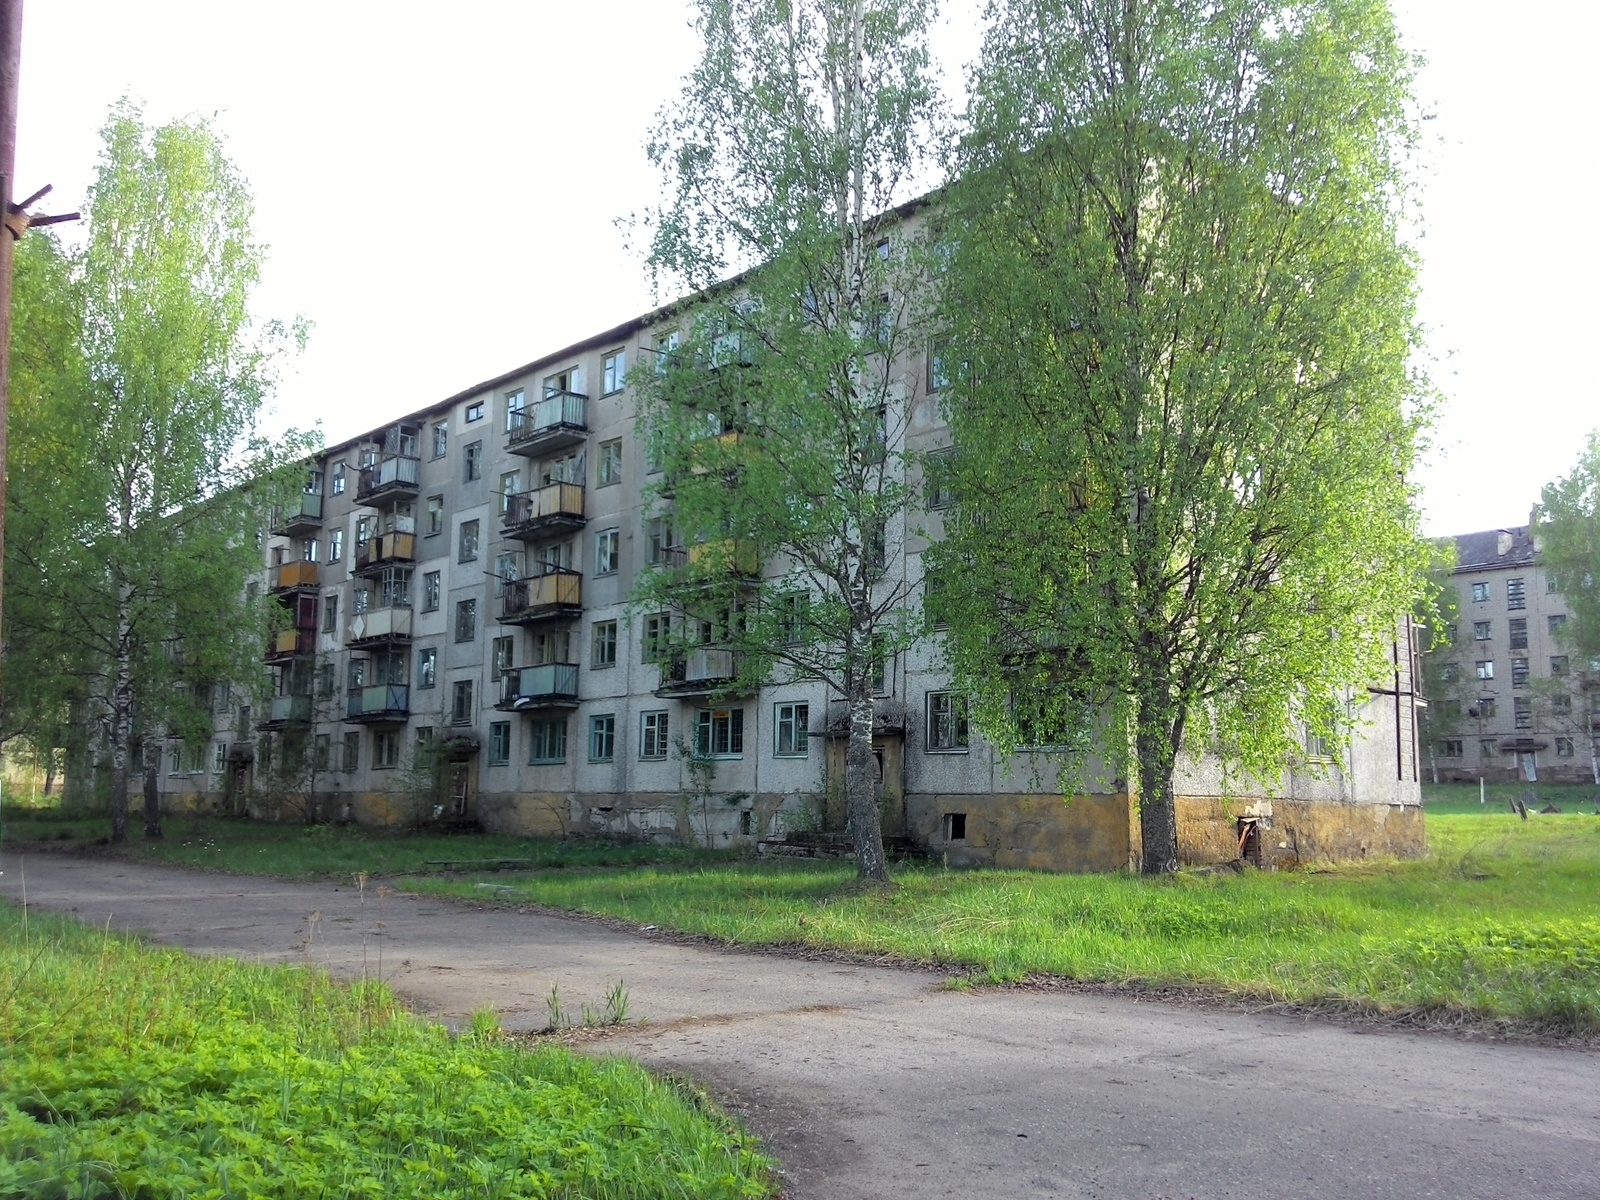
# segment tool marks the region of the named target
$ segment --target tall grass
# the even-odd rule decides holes
[[[519,879],[500,899],[595,912],[746,944],[823,947],[952,966],[998,982],[1038,972],[1084,980],[1201,988],[1265,1000],[1323,1003],[1478,1021],[1503,1021],[1565,1033],[1600,1033],[1600,819],[1578,816],[1519,819],[1498,815],[1429,817],[1433,854],[1426,860],[1275,873],[1186,873],[1162,882],[1121,875],[1069,876],[1017,872],[902,869],[891,892],[857,891],[848,867],[800,862],[537,874]],[[417,881],[407,886],[431,892],[482,895],[469,884]]]
[[[729,1123],[691,1095],[623,1061],[582,1059],[556,1047],[523,1051],[502,1037],[494,1020],[478,1019],[461,1038],[405,1014],[381,985],[339,986],[318,971],[195,958],[0,905],[0,1196],[63,1197],[752,1197],[769,1195],[768,1164]]]

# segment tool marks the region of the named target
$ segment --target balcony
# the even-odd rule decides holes
[[[377,684],[353,690],[347,698],[346,721],[368,724],[399,724],[405,722],[409,714],[409,687],[405,685]]]
[[[557,663],[511,669],[502,676],[502,695],[495,707],[502,711],[531,711],[553,708],[572,708],[578,706],[578,665]]]
[[[739,578],[757,579],[760,574],[759,557],[753,545],[726,538],[692,545],[668,547],[665,552],[663,564],[668,570],[689,571],[698,575],[726,574]]]
[[[577,617],[582,613],[581,578],[580,572],[559,568],[552,568],[543,573],[525,578],[506,582],[499,617],[500,623],[527,625],[550,619]]]
[[[304,694],[276,696],[272,698],[266,719],[259,721],[256,728],[269,731],[280,730],[292,725],[300,725],[309,724],[312,718],[312,696]]]
[[[348,626],[346,641],[348,647],[370,646],[386,643],[409,641],[412,636],[413,610],[408,606],[399,606],[370,608],[366,611],[354,614]]]
[[[288,628],[270,635],[264,659],[267,663],[275,662],[290,658],[311,656],[315,654],[316,630]]]
[[[565,391],[551,393],[541,400],[508,414],[508,451],[530,458],[542,458],[549,452],[582,443],[587,436],[586,395]]]
[[[734,652],[726,648],[705,646],[695,648],[660,663],[661,679],[653,694],[662,698],[694,697],[729,691],[737,684],[739,677],[739,661]]]
[[[403,455],[395,455],[381,459],[376,464],[361,469],[356,496],[357,503],[378,505],[382,502],[416,497],[419,488],[420,458]]]
[[[271,531],[277,536],[295,536],[314,532],[321,527],[323,511],[323,498],[320,494],[302,493],[295,502],[286,508],[275,511]]]
[[[502,534],[507,537],[530,541],[579,529],[585,524],[585,487],[581,484],[558,482],[528,492],[511,495],[506,499],[506,509],[502,522]]]
[[[416,534],[408,532],[391,532],[359,542],[356,547],[355,569],[358,573],[393,565],[409,565],[415,561]]]
[[[304,560],[283,563],[271,570],[270,591],[277,593],[306,589],[316,589],[319,585],[319,571],[318,564]]]

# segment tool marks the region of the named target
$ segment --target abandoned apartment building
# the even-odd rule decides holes
[[[1457,618],[1436,663],[1431,663],[1433,701],[1427,715],[1429,772],[1441,781],[1550,781],[1600,784],[1600,664],[1577,660],[1561,637],[1567,618],[1567,604],[1541,563],[1537,535],[1530,525],[1455,535],[1452,577]]]
[[[166,803],[378,824],[464,819],[498,832],[673,839],[718,847],[754,845],[841,827],[843,756],[836,699],[819,683],[778,683],[730,700],[731,652],[714,644],[664,658],[652,652],[660,615],[629,614],[633,578],[688,553],[647,489],[656,479],[636,427],[629,371],[653,370],[687,328],[681,308],[649,313],[404,416],[317,456],[299,507],[281,516],[266,543],[265,581],[293,618],[266,650],[275,692],[265,713],[231,705],[208,748],[170,746],[161,781]],[[1126,791],[1109,782],[1058,794],[1059,763],[1043,752],[1006,762],[968,727],[964,706],[928,644],[882,664],[875,754],[887,837],[957,863],[1080,871],[1124,869],[1138,856],[1138,820]],[[1245,846],[1260,861],[1417,853],[1422,845],[1414,631],[1408,620],[1395,643],[1393,676],[1351,703],[1358,732],[1340,761],[1313,747],[1272,786],[1234,793],[1214,761],[1188,765],[1178,780],[1181,852],[1191,862],[1234,860]],[[925,350],[895,359],[903,405],[896,435],[913,455],[947,442],[935,365]],[[889,532],[890,571],[915,584],[922,568],[918,528],[938,533],[942,495],[932,488],[920,513]],[[695,794],[678,745],[714,761],[713,794]],[[284,738],[312,746],[301,778],[281,779]],[[739,568],[772,576],[780,563]],[[419,784],[417,762],[438,764]]]

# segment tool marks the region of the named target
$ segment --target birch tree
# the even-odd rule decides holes
[[[1345,698],[1384,674],[1396,623],[1417,601],[1426,564],[1409,479],[1425,385],[1413,376],[1415,264],[1401,237],[1407,203],[1412,69],[1384,0],[994,0],[949,208],[943,312],[964,377],[948,405],[959,510],[931,557],[944,576],[962,581],[936,593],[955,676],[973,693],[975,723],[1003,748],[1100,739],[1139,803],[1144,872],[1174,871],[1178,857],[1173,778],[1180,751],[1216,752],[1236,771],[1274,779],[1302,750],[1302,728],[1338,744],[1350,736]]]
[[[192,739],[209,736],[216,683],[231,680],[248,687],[260,675],[269,606],[246,585],[260,566],[259,537],[273,502],[298,486],[299,471],[290,464],[310,449],[310,439],[291,434],[270,444],[255,427],[294,332],[277,323],[255,324],[248,307],[264,253],[251,234],[252,200],[212,125],[196,118],[149,128],[137,107],[125,102],[114,108],[102,132],[103,151],[87,201],[84,242],[69,249],[44,236],[20,244],[19,306],[55,316],[22,325],[18,337],[38,340],[18,349],[24,362],[53,364],[34,372],[16,410],[7,556],[8,679],[26,678],[37,711],[75,709],[99,718],[109,751],[112,841],[127,838],[129,781],[146,748],[174,729]],[[146,834],[160,836],[160,812],[147,801]]]
[[[647,149],[663,176],[666,200],[647,217],[650,266],[659,284],[693,294],[682,309],[679,346],[663,345],[659,371],[641,370],[642,422],[665,471],[655,497],[686,550],[645,576],[634,597],[637,607],[669,607],[683,618],[664,636],[683,645],[710,636],[734,653],[745,688],[773,678],[821,680],[848,705],[845,802],[859,874],[874,881],[887,879],[871,754],[875,666],[909,643],[905,575],[899,567],[907,501],[902,433],[917,395],[903,353],[920,338],[925,256],[901,203],[927,183],[937,136],[938,104],[929,73],[928,38],[932,0],[701,0],[695,9],[702,56],[677,100],[664,111]]]

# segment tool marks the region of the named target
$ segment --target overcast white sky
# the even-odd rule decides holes
[[[78,206],[98,152],[97,132],[111,103],[125,92],[145,101],[150,119],[214,112],[258,198],[258,234],[272,249],[259,311],[314,321],[312,341],[278,396],[278,423],[321,426],[335,442],[634,315],[653,304],[639,260],[625,248],[612,219],[648,205],[656,182],[640,149],[649,120],[694,60],[685,0],[618,0],[605,4],[465,0],[429,5],[383,0],[26,0],[16,192],[54,183],[49,212]],[[1593,0],[1395,0],[1408,45],[1429,59],[1418,91],[1437,116],[1427,126],[1423,314],[1446,407],[1423,478],[1430,533],[1458,532],[1524,522],[1541,484],[1570,468],[1585,430],[1600,425],[1600,134],[1591,46],[1598,21]],[[960,64],[975,50],[977,0],[947,0],[940,47],[957,90]]]

